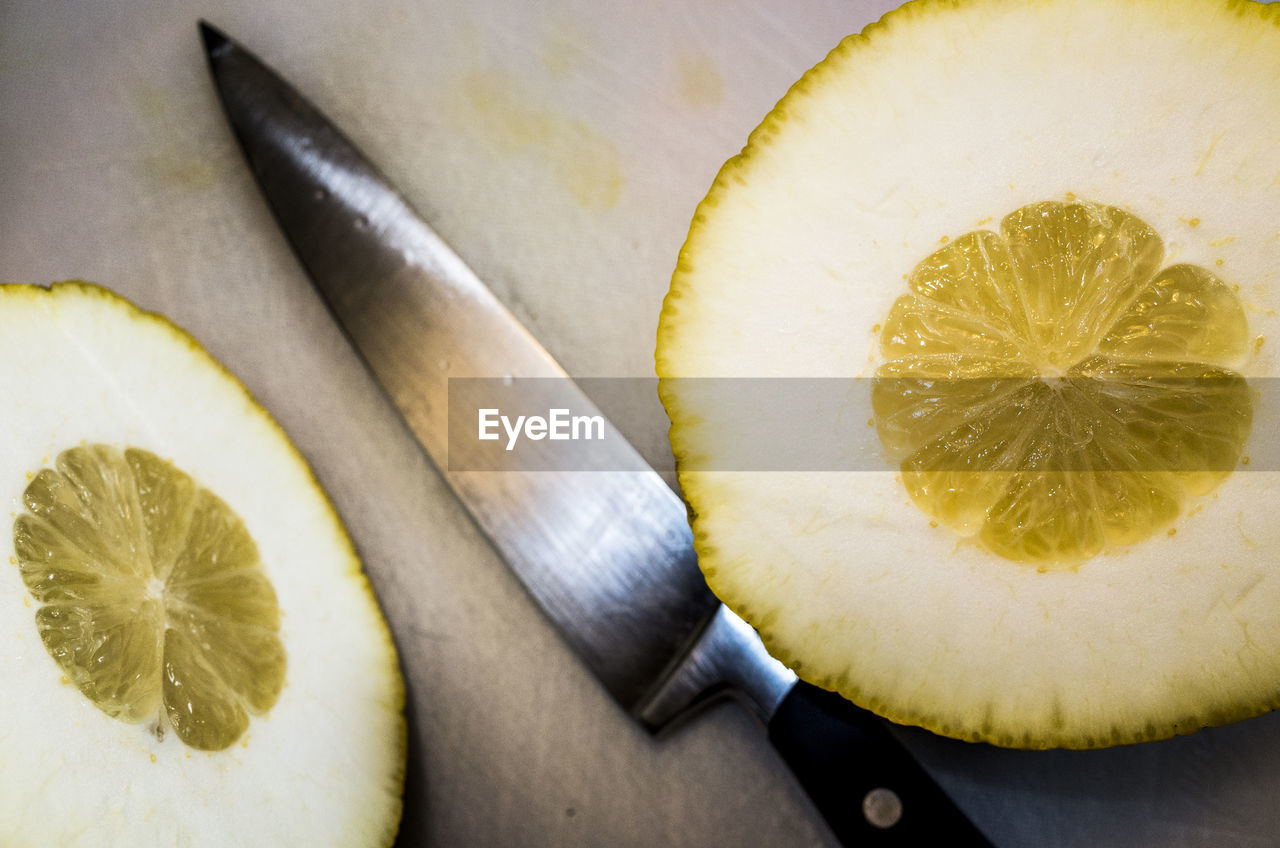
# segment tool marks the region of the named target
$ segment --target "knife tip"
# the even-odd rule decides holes
[[[201,18],[197,23],[207,56],[212,57],[230,46],[230,40],[225,34]]]

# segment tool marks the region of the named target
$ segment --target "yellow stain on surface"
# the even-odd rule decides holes
[[[143,86],[131,92],[133,106],[142,117],[154,120],[166,118],[169,111],[169,99],[161,88],[151,86]]]
[[[139,160],[139,165],[147,177],[169,188],[199,190],[209,190],[217,184],[216,173],[207,156],[200,152],[198,144],[190,137],[188,127],[180,120],[175,120],[172,95],[156,86],[143,86],[131,92],[131,104],[145,126],[158,128],[155,143]]]
[[[1203,171],[1215,150],[1225,134],[1225,132],[1220,134],[1213,139],[1195,171],[1195,175],[1200,175]]]
[[[216,181],[213,169],[206,161],[169,152],[164,152],[144,159],[143,166],[148,174],[158,181],[175,188],[206,190],[215,187]]]
[[[613,142],[582,119],[536,108],[530,103],[533,99],[515,76],[505,71],[483,71],[470,74],[462,81],[460,92],[469,110],[482,120],[478,128],[483,136],[500,154],[511,155],[522,153],[536,155],[554,174],[558,183],[583,207],[601,210],[616,206],[624,185],[621,156]]]
[[[717,106],[722,102],[724,95],[724,79],[709,56],[701,53],[687,53],[677,57],[676,68],[676,80],[677,92],[682,102],[687,106],[693,108],[704,108]]]
[[[541,53],[544,66],[553,79],[564,79],[581,67],[588,54],[584,47],[585,37],[563,29],[556,29],[544,42]]]

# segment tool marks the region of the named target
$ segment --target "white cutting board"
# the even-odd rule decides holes
[[[732,704],[713,710],[670,737],[655,742],[625,718],[560,642],[459,507],[362,370],[284,244],[241,161],[207,78],[195,21],[204,16],[276,67],[344,128],[574,376],[650,376],[657,313],[689,219],[719,166],[802,71],[893,3],[883,0],[649,0],[645,2],[390,0],[266,3],[249,1],[0,2],[0,280],[36,283],[77,276],[102,283],[182,324],[243,379],[298,443],[348,524],[395,630],[409,679],[414,717],[404,845],[637,846],[779,846],[826,844],[827,835],[750,718]],[[998,845],[1274,845],[1280,830],[1280,718],[1271,716],[1169,742],[1107,752],[1031,754],[962,745],[911,730],[903,736]],[[607,409],[647,457],[665,459],[665,419],[656,399],[640,408]]]

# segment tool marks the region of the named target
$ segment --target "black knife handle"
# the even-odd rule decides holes
[[[769,722],[769,738],[844,846],[946,846],[950,848],[990,848],[990,844],[891,733],[883,720],[834,694],[800,681],[786,696]]]

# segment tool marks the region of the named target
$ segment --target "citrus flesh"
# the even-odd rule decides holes
[[[220,751],[235,742],[248,726],[248,712],[265,713],[277,700],[285,677],[286,660],[279,636],[279,612],[274,591],[263,573],[257,550],[242,521],[220,499],[150,452],[132,448],[122,452],[105,444],[68,448],[58,456],[56,469],[42,469],[23,493],[28,511],[15,521],[14,542],[24,581],[37,603],[36,624],[46,648],[81,692],[105,713],[128,721],[154,720],[158,734],[168,725],[191,748]]]
[[[979,539],[993,554],[1046,566],[1076,563],[1112,545],[1134,544],[1171,524],[1188,496],[1205,494],[1235,467],[1252,421],[1252,401],[1244,378],[1229,368],[1244,356],[1248,343],[1245,313],[1234,293],[1208,271],[1190,264],[1159,269],[1165,252],[1159,236],[1131,214],[1095,204],[1043,202],[1016,211],[1003,219],[1001,237],[989,232],[969,233],[935,252],[913,271],[909,293],[896,300],[884,324],[873,402],[881,441],[901,459],[904,486],[917,505],[940,522]]]
[[[6,398],[0,480],[11,491],[11,566],[0,570],[0,679],[0,830],[7,845],[389,845],[398,830],[405,756],[402,680],[390,635],[344,529],[307,465],[276,424],[243,387],[182,330],[97,286],[66,282],[49,288],[0,285],[0,387]]]
[[[702,568],[716,594],[758,629],[770,649],[803,677],[894,720],[955,737],[1017,747],[1096,747],[1161,738],[1258,714],[1280,704],[1279,530],[1272,520],[1280,487],[1270,449],[1277,407],[1270,394],[1280,281],[1280,8],[1253,3],[1180,0],[923,3],[906,5],[842,44],[798,82],[722,170],[696,213],[662,312],[656,367]],[[761,471],[717,465],[717,445],[738,443],[742,421],[695,391],[696,378],[851,378],[866,398],[847,405],[878,437],[867,469]],[[817,445],[847,433],[845,426],[814,419],[803,433]]]

